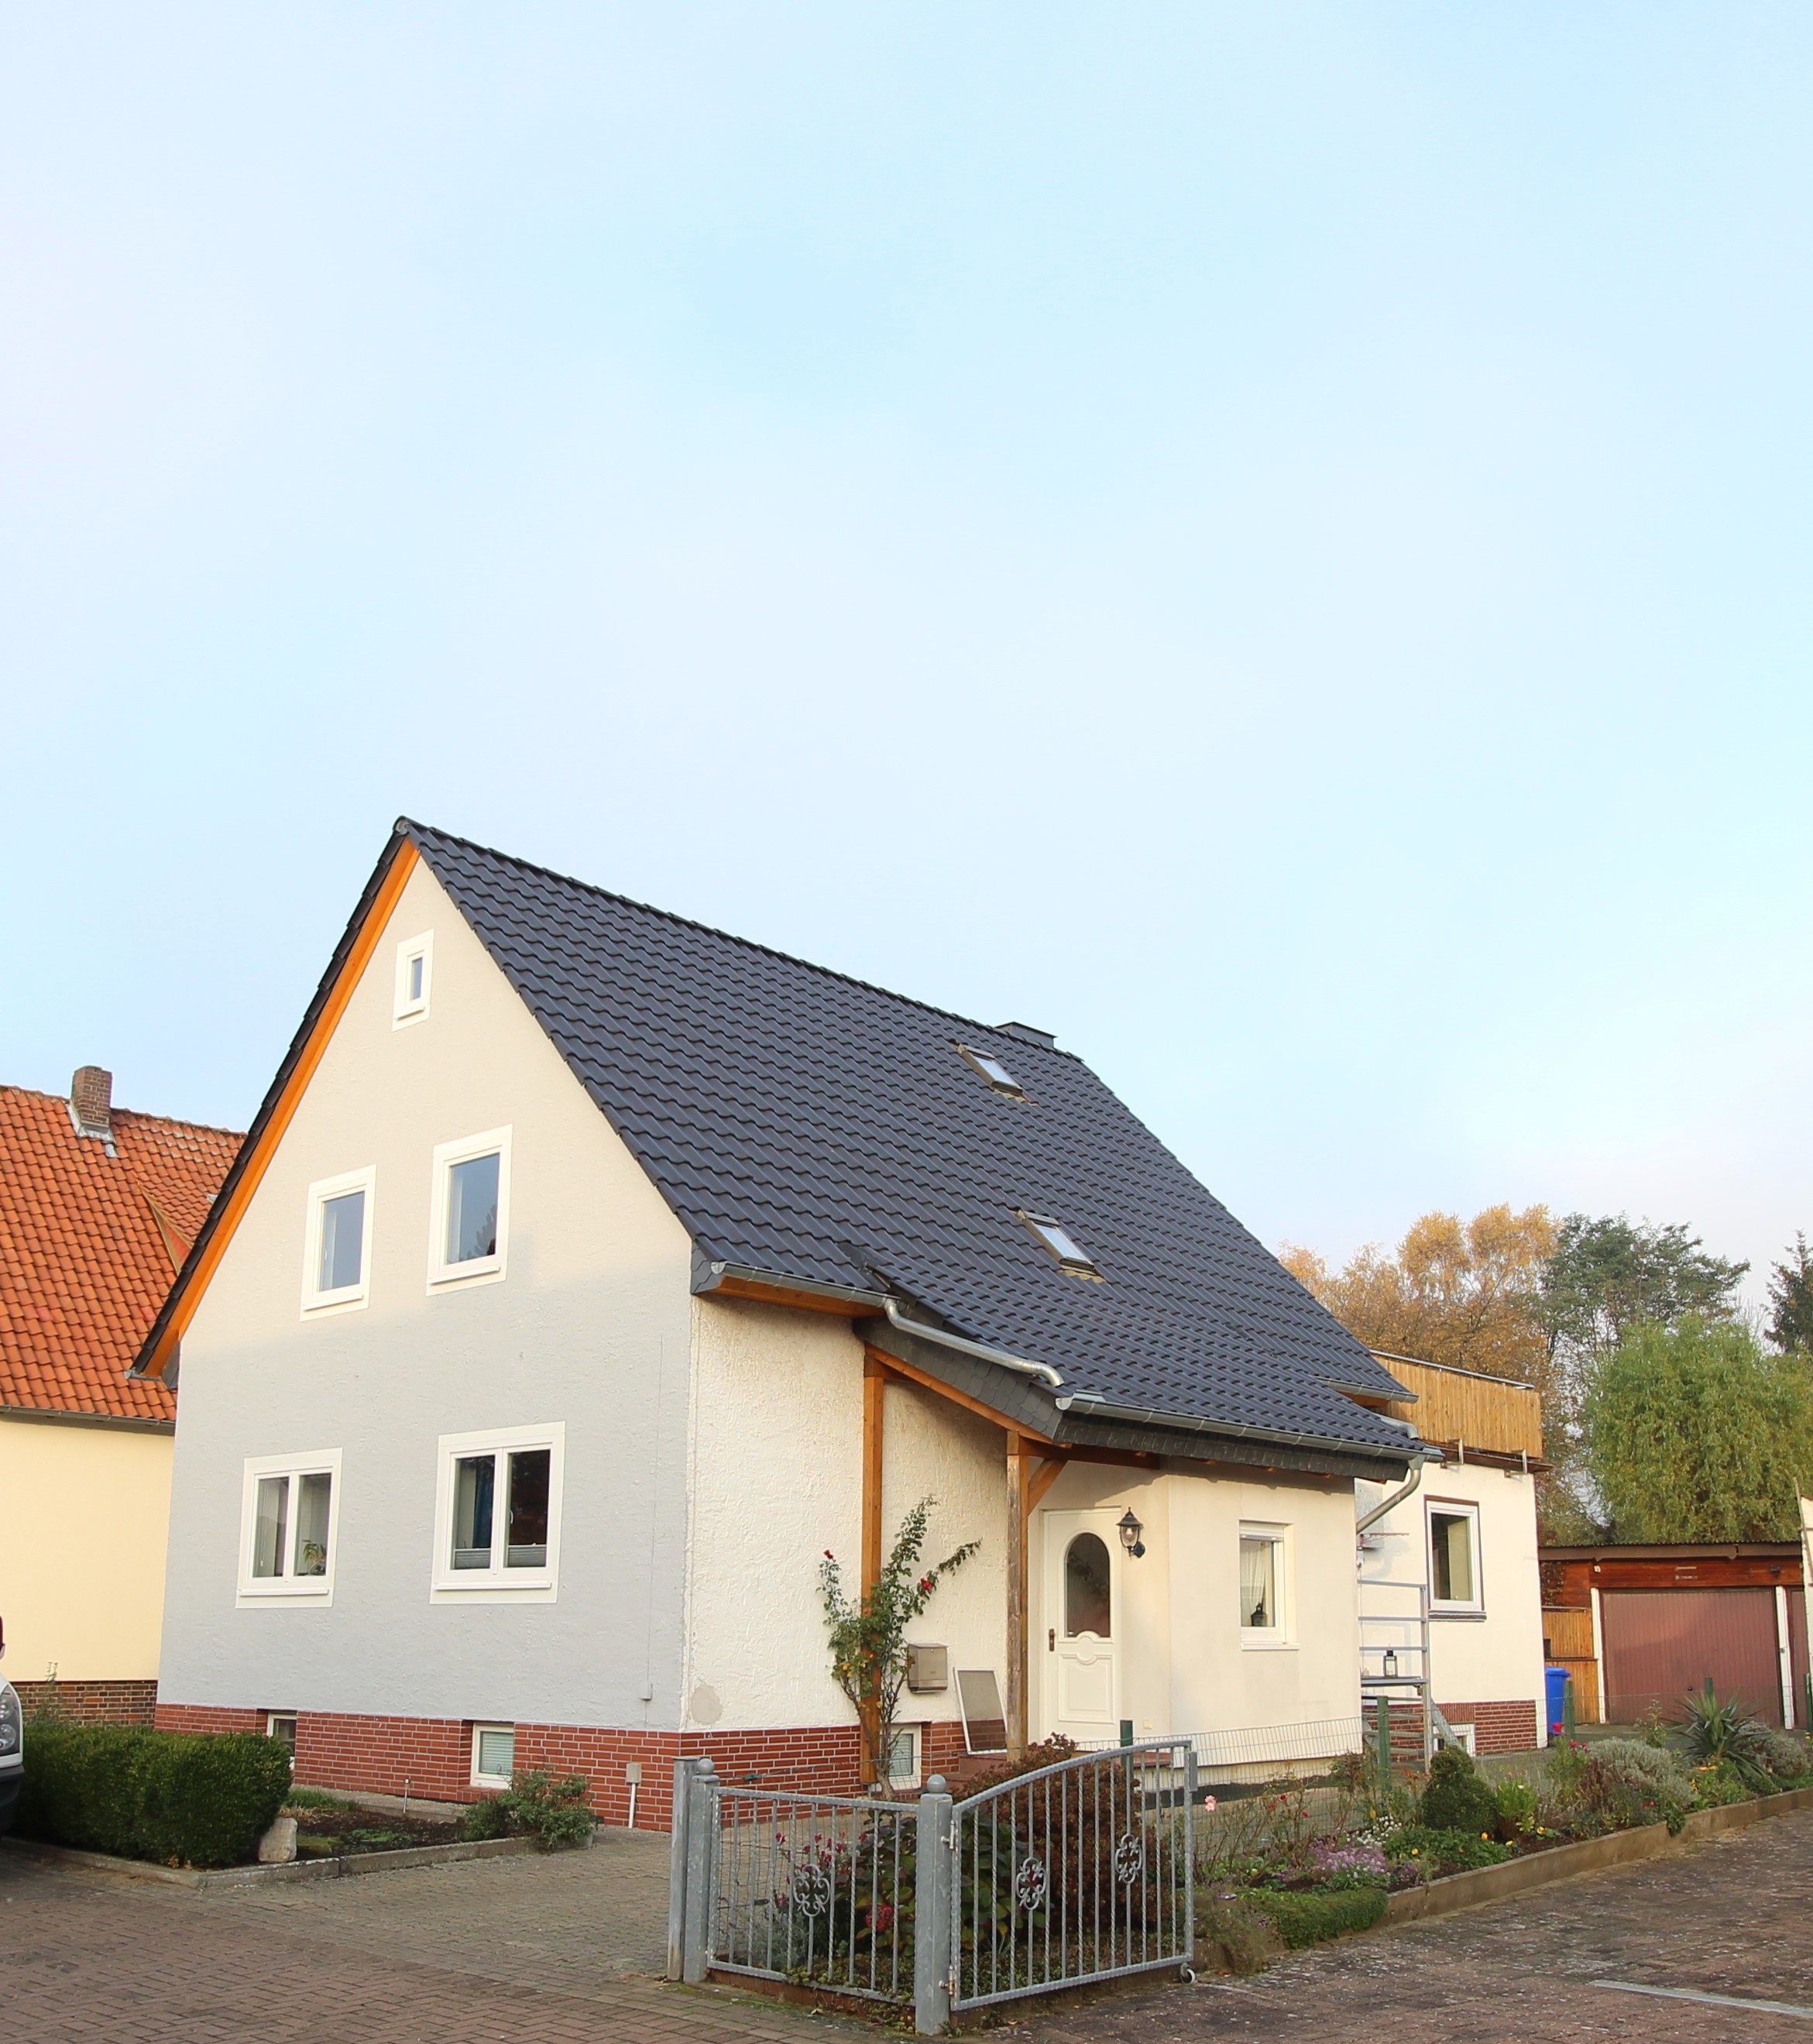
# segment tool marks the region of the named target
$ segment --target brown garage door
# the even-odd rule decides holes
[[[1673,1716],[1686,1691],[1700,1689],[1710,1676],[1720,1699],[1738,1698],[1771,1724],[1782,1723],[1774,1592],[1768,1589],[1696,1589],[1651,1592],[1607,1591],[1601,1598],[1608,1717],[1614,1723],[1630,1723],[1653,1710]]]

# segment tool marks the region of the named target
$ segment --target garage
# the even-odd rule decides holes
[[[1721,1700],[1738,1700],[1766,1723],[1807,1728],[1813,1706],[1808,1681],[1807,1606],[1799,1543],[1546,1547],[1541,1550],[1546,1657],[1571,1670],[1578,1719],[1628,1725],[1654,1713],[1676,1718],[1688,1692],[1701,1691],[1709,1677]]]
[[[1740,1699],[1751,1712],[1777,1727],[1784,1722],[1773,1592],[1760,1589],[1684,1589],[1651,1591],[1607,1591],[1602,1593],[1601,1619],[1608,1719],[1613,1723],[1630,1723],[1654,1712],[1673,1716],[1686,1692],[1702,1689],[1709,1677],[1721,1699]]]

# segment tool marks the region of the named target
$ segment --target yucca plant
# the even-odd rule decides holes
[[[1688,1693],[1675,1727],[1676,1743],[1700,1766],[1727,1767],[1757,1793],[1769,1793],[1776,1785],[1766,1769],[1769,1728],[1735,1700],[1719,1700],[1711,1678],[1707,1677],[1703,1692]]]

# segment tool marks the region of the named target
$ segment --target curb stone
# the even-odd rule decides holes
[[[1813,1806],[1813,1788],[1803,1788],[1691,1813],[1678,1835],[1670,1835],[1665,1823],[1639,1827],[1535,1853],[1496,1865],[1443,1877],[1418,1888],[1401,1890],[1392,1896],[1377,1927],[1390,1927],[1510,1897],[1582,1874],[1651,1858],[1677,1847]]]
[[[525,1836],[451,1843],[271,1865],[205,1870],[176,1868],[8,1836],[0,1839],[0,1848],[50,1865],[70,1867],[131,1881],[148,1881],[201,1892],[243,1889],[269,1885],[353,1877],[472,1860],[517,1856],[539,1850],[536,1840]]]

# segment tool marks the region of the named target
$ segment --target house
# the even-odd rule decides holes
[[[1369,1697],[1388,1696],[1397,1707],[1430,1700],[1435,1725],[1480,1754],[1527,1750],[1546,1742],[1544,1625],[1538,1566],[1535,1481],[1550,1467],[1543,1457],[1539,1394],[1530,1385],[1373,1351],[1415,1399],[1384,1408],[1416,1427],[1433,1450],[1406,1493],[1380,1492],[1377,1485],[1358,1485],[1361,1525],[1360,1612],[1365,1688]]]
[[[1813,1697],[1808,1689],[1807,1630],[1802,1543],[1792,1542],[1543,1547],[1540,1554],[1546,1651],[1572,1672],[1578,1720],[1628,1724],[1657,1712],[1667,1717],[1710,1678],[1721,1698],[1738,1700],[1771,1724],[1806,1730],[1813,1720]]]
[[[306,1782],[471,1798],[532,1764],[582,1769],[608,1820],[664,1821],[663,1783],[677,1755],[708,1753],[729,1777],[851,1786],[862,1776],[858,1732],[830,1677],[816,1570],[827,1549],[869,1577],[908,1507],[936,1498],[928,1558],[980,1541],[920,1621],[907,1726],[890,1770],[904,1784],[992,1743],[1273,1727],[1358,1727],[1362,1661],[1354,1578],[1356,1488],[1400,1485],[1416,1454],[1406,1385],[1339,1327],[1077,1057],[1028,1025],[983,1026],[405,820],[399,821],[136,1366],[140,1380],[182,1385],[158,1722],[173,1727],[280,1729]]]
[[[0,1085],[0,1618],[5,1621],[8,1674],[29,1709],[41,1703],[54,1677],[60,1708],[78,1719],[150,1723],[156,1694],[175,1402],[167,1385],[125,1375],[236,1154],[240,1138],[227,1132],[113,1107],[109,1074],[86,1066],[76,1071],[67,1097]]]

